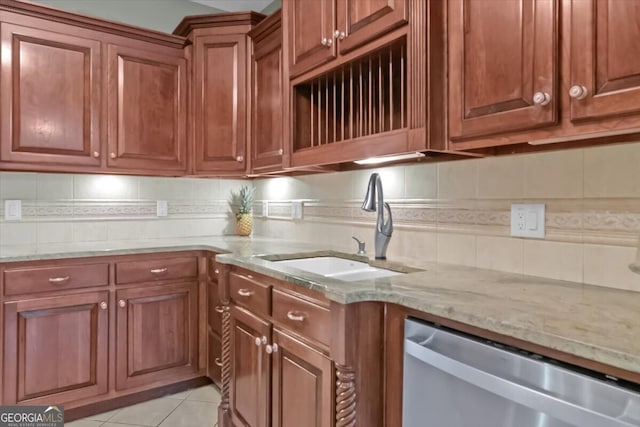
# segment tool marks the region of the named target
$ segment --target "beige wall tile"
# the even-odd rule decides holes
[[[578,282],[582,282],[583,276],[583,247],[581,244],[554,242],[550,241],[523,239],[524,245],[524,274]]]
[[[476,266],[476,236],[463,234],[458,234],[438,233],[437,238],[437,262],[463,265],[468,266]]]
[[[640,143],[615,145],[584,149],[584,166],[585,170],[584,185],[585,197],[640,197]]]
[[[499,199],[518,199],[524,197],[524,177],[523,173],[525,160],[525,156],[511,156],[477,159],[478,169],[478,198]]]
[[[37,239],[38,243],[56,243],[73,242],[73,224],[70,222],[46,222],[37,224]]]
[[[482,268],[515,273],[523,273],[524,269],[524,259],[523,261],[524,245],[523,240],[514,238],[504,237],[477,236],[477,267]]]
[[[37,239],[36,223],[29,223],[14,222],[10,223],[0,223],[0,245],[27,245],[36,243]]]
[[[278,178],[265,179],[261,187],[261,198],[267,200],[289,200],[295,198],[295,183],[293,179],[289,177],[276,177]],[[239,186],[233,191],[237,191],[241,188]]]
[[[477,192],[478,166],[478,159],[472,159],[466,160],[439,163],[437,164],[438,172],[437,182],[438,192],[438,198],[443,199],[472,199],[476,198]]]
[[[0,172],[0,199],[36,200],[37,195],[37,174],[33,173],[13,172]]]
[[[524,198],[583,198],[583,149],[572,149],[570,150],[524,155]]]
[[[621,247],[598,245],[592,245],[586,244],[584,247],[584,281],[585,283],[635,291],[640,291],[640,275],[632,272],[628,267],[630,263],[635,262],[636,258],[636,249],[628,247]]]
[[[370,178],[373,173],[378,173],[381,179],[383,190],[384,200],[395,199],[400,199],[405,197],[405,168],[401,166],[393,166],[395,167],[378,168],[348,173],[347,178],[351,175],[352,187],[352,198],[358,200],[363,200],[366,194]]]
[[[75,222],[73,225],[73,240],[76,242],[103,241],[108,240],[108,222]]]
[[[405,167],[405,197],[409,199],[433,199],[437,197],[437,166],[434,162],[427,164],[423,164],[413,165]]]
[[[389,246],[394,249],[398,248],[392,253],[405,258],[417,259],[422,261],[433,262],[437,262],[438,235],[434,232],[410,230],[395,230],[391,242],[394,246]]]
[[[144,239],[148,237],[146,231],[146,223],[149,221],[111,221],[107,223],[107,237],[109,241],[131,240]]]
[[[131,176],[107,175],[74,175],[74,199],[137,199],[139,195],[138,182],[139,178]]]
[[[37,200],[73,199],[74,184],[73,186],[73,175],[67,174],[37,174]]]

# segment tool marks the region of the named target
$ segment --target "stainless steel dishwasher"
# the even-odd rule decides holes
[[[560,363],[513,349],[501,348],[496,344],[455,333],[408,318],[405,322],[403,391],[403,427],[621,427],[640,426],[640,394],[617,384],[571,369]]]

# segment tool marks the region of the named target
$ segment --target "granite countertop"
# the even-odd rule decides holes
[[[0,263],[5,262],[187,250],[210,250],[223,253],[217,256],[217,261],[247,268],[263,274],[323,292],[329,299],[341,303],[374,300],[394,303],[457,321],[634,372],[640,372],[640,293],[612,289],[575,283],[453,265],[437,264],[408,259],[399,259],[393,261],[422,270],[395,276],[355,282],[345,282],[316,275],[280,265],[267,259],[287,258],[324,249],[340,250],[307,243],[265,238],[245,238],[229,236],[208,237],[93,244],[54,245],[17,248],[0,247]]]

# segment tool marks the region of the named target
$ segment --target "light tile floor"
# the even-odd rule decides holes
[[[213,427],[217,426],[217,408],[220,401],[220,395],[217,389],[212,385],[202,387],[186,391],[100,414],[71,422],[65,423],[65,427]]]

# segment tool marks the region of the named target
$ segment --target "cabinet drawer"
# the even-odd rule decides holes
[[[272,294],[273,302],[272,308],[274,321],[291,330],[295,331],[308,338],[328,346],[330,343],[330,310],[326,308],[290,294],[274,289]]]
[[[213,282],[218,282],[219,268],[215,259],[215,255],[213,255],[207,258],[208,265],[207,267],[209,280]]]
[[[109,267],[108,263],[98,263],[96,264],[56,266],[48,266],[24,268],[12,268],[4,271],[4,277],[5,293],[7,296],[20,294],[63,290],[77,288],[101,286],[107,286],[109,283]]]
[[[188,256],[184,257],[147,259],[134,261],[120,262],[116,263],[115,271],[117,284],[122,284],[160,280],[187,279],[197,279],[198,271],[197,257],[193,256]]]
[[[229,275],[229,287],[231,299],[238,304],[247,308],[256,313],[268,315],[270,307],[270,296],[271,286],[263,284],[255,280],[252,274],[242,274],[232,271]]]

